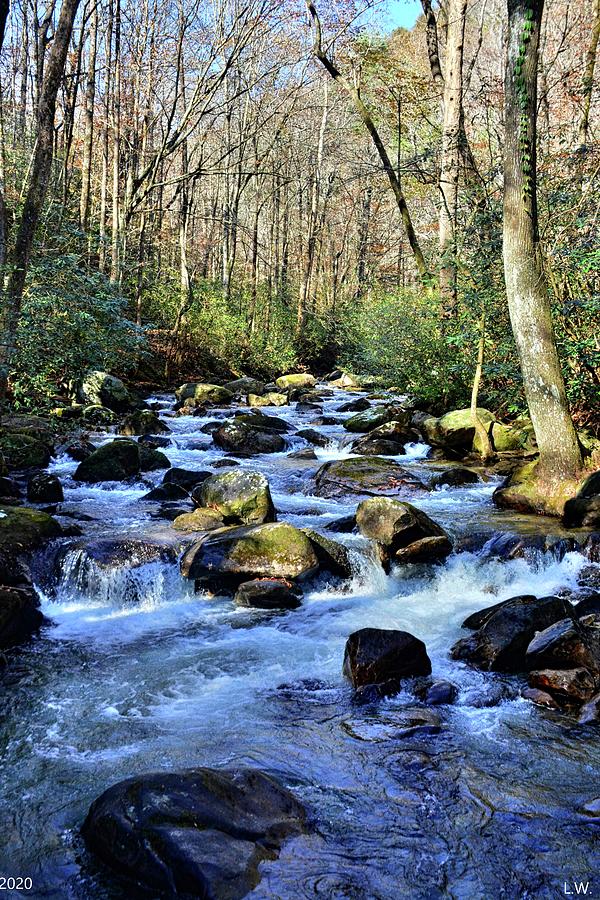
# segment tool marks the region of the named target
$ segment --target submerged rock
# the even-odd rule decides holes
[[[261,525],[231,528],[193,544],[184,554],[181,561],[181,571],[184,577],[198,579],[214,577],[227,585],[262,577],[299,578],[315,572],[318,567],[318,560],[309,539],[301,531],[286,523],[269,523]]]
[[[234,603],[241,607],[264,609],[297,609],[301,604],[302,591],[294,584],[284,579],[264,578],[241,583],[234,596]]]
[[[462,660],[484,670],[513,673],[526,671],[528,667],[526,656],[529,645],[537,632],[549,627],[564,617],[568,604],[563,599],[551,596],[538,599],[530,596],[520,596],[508,600],[496,606],[495,610],[485,619],[483,624],[470,636],[455,643],[451,650],[451,658],[458,660]]]
[[[427,486],[414,475],[394,461],[378,457],[358,457],[327,462],[316,472],[314,493],[319,497],[333,498],[344,497],[349,494],[368,495],[397,495],[402,488],[410,492],[428,490]]]
[[[596,693],[593,697],[584,704],[580,711],[578,720],[580,724],[588,724],[600,722],[600,693]]]
[[[56,475],[45,473],[38,473],[30,478],[27,485],[27,498],[30,502],[38,504],[46,504],[59,503],[64,500],[64,494],[62,485],[60,480]]]
[[[109,788],[91,806],[82,828],[86,846],[119,876],[133,886],[141,886],[155,896],[239,899],[249,893],[260,882],[259,863],[276,856],[284,840],[307,830],[305,810],[296,798],[278,782],[259,770],[247,768],[221,769],[199,768],[181,772],[161,772],[129,778]]]
[[[346,643],[343,667],[343,673],[351,682],[355,689],[364,685],[387,683],[398,688],[402,680],[411,677],[431,674],[431,663],[426,651],[425,645],[422,641],[405,631],[364,628],[351,634]]]
[[[201,506],[216,510],[223,518],[225,524],[258,524],[275,521],[275,512],[268,480],[260,473],[237,470],[211,476],[203,481],[198,491],[194,491],[194,500]]]

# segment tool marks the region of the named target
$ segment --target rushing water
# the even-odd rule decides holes
[[[447,658],[467,613],[518,593],[533,592],[540,596],[575,586],[585,560],[577,554],[502,562],[472,553],[456,554],[440,567],[409,567],[385,576],[362,537],[332,534],[351,548],[357,571],[350,585],[339,585],[322,576],[306,593],[302,608],[285,614],[236,609],[230,600],[197,595],[168,559],[107,570],[88,557],[79,540],[62,557],[62,575],[52,590],[43,570],[50,557],[42,555],[38,565],[44,612],[52,622],[33,643],[12,657],[3,675],[0,794],[0,874],[32,877],[32,891],[7,895],[58,898],[122,898],[129,896],[88,858],[77,832],[91,801],[110,784],[138,772],[203,765],[252,764],[275,774],[307,804],[315,825],[314,833],[287,843],[277,861],[266,863],[252,898],[513,898],[565,897],[565,882],[590,880],[589,897],[600,892],[599,823],[581,813],[582,803],[598,795],[599,750],[597,734],[556,713],[535,708],[521,699],[519,679],[478,673]],[[461,688],[457,704],[436,710],[442,720],[440,733],[406,733],[408,707],[416,707],[416,700],[404,694],[373,707],[355,707],[341,673],[344,644],[350,632],[365,626],[406,629],[426,641],[435,677],[448,678]],[[136,484],[79,485],[71,479],[76,465],[64,456],[50,466],[66,485],[62,514],[85,514],[85,537],[173,537],[168,521],[156,519],[157,505],[139,500],[164,474],[155,473]],[[355,510],[357,499],[327,500],[310,495],[311,478],[322,461],[350,455],[342,426],[321,427],[331,440],[316,462],[288,459],[287,452],[241,460],[243,468],[260,470],[269,478],[279,518],[298,526],[319,528]],[[515,527],[515,519],[492,509],[493,482],[433,492],[415,502],[454,533]],[[172,434],[167,454],[174,465],[205,470],[223,455],[199,429],[209,420],[231,414],[219,409],[206,418],[167,418]],[[419,443],[397,460],[421,473],[432,470]],[[267,410],[302,428],[315,414],[298,414],[294,407]],[[338,391],[323,404],[326,416],[333,412],[349,395]],[[292,433],[289,450],[307,446]],[[158,398],[167,417],[172,398]]]

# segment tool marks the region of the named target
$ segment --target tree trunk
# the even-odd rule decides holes
[[[83,231],[87,232],[89,225],[90,198],[92,158],[96,70],[97,39],[98,21],[98,9],[96,1],[92,0],[93,4],[90,27],[89,40],[89,52],[86,85],[84,118],[85,126],[83,145],[82,177],[80,201],[80,225]]]
[[[583,465],[575,430],[570,415],[553,330],[548,292],[540,260],[536,196],[536,125],[538,46],[543,0],[508,0],[508,53],[505,80],[506,101],[503,244],[505,279],[510,318],[520,361],[525,393],[540,453],[538,476],[550,484],[566,479],[576,478]]]
[[[592,95],[593,91],[594,73],[595,68],[598,44],[600,39],[600,0],[594,0],[593,11],[592,15],[593,19],[592,34],[589,48],[587,53],[584,73],[582,81],[582,111],[579,129],[579,143],[582,147],[587,143],[589,128],[589,118]]]

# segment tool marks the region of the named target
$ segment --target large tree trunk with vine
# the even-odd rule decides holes
[[[586,57],[586,62],[582,82],[582,109],[579,130],[579,142],[582,147],[587,143],[589,131],[589,120],[594,80],[594,74],[596,62],[598,44],[600,39],[600,0],[594,0],[592,15],[592,31],[589,48]]]
[[[544,0],[508,0],[508,53],[505,83],[506,101],[504,215],[503,223],[505,280],[511,323],[519,356],[525,393],[540,453],[535,480],[547,486],[548,495],[566,481],[575,481],[582,468],[580,448],[570,414],[553,331],[549,298],[540,256],[536,195],[536,125],[538,46]]]

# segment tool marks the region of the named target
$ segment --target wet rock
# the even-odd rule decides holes
[[[222,528],[225,524],[222,515],[215,510],[200,507],[192,511],[183,511],[173,519],[173,527],[177,530],[185,533],[202,532],[207,532]]]
[[[59,450],[67,455],[75,461],[81,462],[89,457],[96,449],[94,444],[87,440],[82,438],[73,438],[63,445]]]
[[[3,423],[3,430],[0,436],[0,450],[8,470],[13,470],[37,467],[44,468],[49,464],[51,457],[51,448],[45,439],[41,439],[32,434],[9,432],[6,424]]]
[[[198,768],[181,772],[161,772],[130,778],[111,787],[92,804],[81,830],[87,847],[117,875],[131,886],[142,886],[154,896],[220,898],[224,900],[237,900],[250,892],[260,881],[259,865],[263,860],[275,858],[285,839],[307,831],[305,810],[296,798],[277,781],[254,768],[220,769]]]
[[[230,403],[233,399],[233,393],[224,387],[217,385],[206,383],[186,383],[179,387],[175,392],[176,397],[180,404],[184,404],[186,400],[193,400],[196,405],[200,405],[209,403],[217,405],[225,405]]]
[[[290,425],[282,418],[267,414],[258,410],[251,411],[253,412],[236,415],[234,421],[239,424],[248,425],[254,428],[277,433],[284,434],[290,432]]]
[[[572,618],[563,618],[536,634],[528,646],[526,656],[526,664],[528,669],[565,669],[585,667],[593,671],[600,671],[600,615],[588,615],[578,620],[574,613]]]
[[[226,524],[258,524],[275,521],[275,511],[268,481],[261,473],[238,470],[210,476],[193,493],[193,499],[199,506],[214,509],[221,515]]]
[[[39,609],[40,603],[39,598],[34,588],[30,586],[5,586],[0,584],[0,650],[4,650],[17,645],[25,641],[39,629],[44,622],[44,617]]]
[[[552,709],[558,709],[561,707],[554,698],[548,693],[537,688],[528,687],[523,689],[521,694],[523,698],[539,706]]]
[[[598,680],[592,676],[588,670],[584,668],[554,670],[550,669],[530,672],[528,679],[530,687],[548,693],[561,704],[566,703],[580,704],[592,698],[598,688]]]
[[[582,807],[582,811],[587,815],[594,817],[600,817],[600,797],[587,801]]]
[[[145,445],[154,449],[163,449],[171,446],[171,438],[166,437],[155,434],[144,434],[139,437],[138,443]]]
[[[314,530],[305,528],[301,530],[308,538],[319,562],[321,568],[329,572],[342,578],[351,578],[353,573],[348,550],[345,546],[334,541]]]
[[[329,443],[331,439],[312,428],[305,428],[307,429],[302,429],[297,432],[297,436],[298,436],[315,446],[322,447],[326,447]]]
[[[169,427],[160,419],[156,412],[146,409],[138,410],[126,416],[117,429],[117,433],[125,436],[152,435],[157,435],[167,433],[170,431]]]
[[[195,579],[216,576],[224,582],[237,583],[261,577],[299,578],[315,572],[318,567],[318,561],[310,541],[301,531],[286,523],[269,523],[261,525],[233,528],[195,543],[184,553],[181,562],[181,570],[184,577]]]
[[[229,458],[225,458],[212,462],[212,469],[228,468],[232,468],[237,467],[240,465],[239,461]]]
[[[189,494],[184,488],[174,483],[163,483],[150,491],[141,498],[141,501],[170,501],[185,500],[189,499]]]
[[[234,603],[241,607],[264,609],[297,609],[301,604],[302,593],[296,585],[284,579],[275,579],[258,579],[242,583],[238,588],[234,596]]]
[[[390,440],[382,439],[365,440],[352,445],[352,452],[361,454],[367,456],[395,456],[404,454],[404,447]]]
[[[447,485],[448,486],[455,487],[466,484],[471,484],[479,482],[479,477],[476,472],[462,466],[450,467],[439,473],[434,476],[431,481],[431,485],[435,487]]]
[[[582,554],[591,562],[600,562],[600,534],[596,533],[588,536],[581,549]]]
[[[244,396],[249,394],[262,395],[265,389],[265,383],[259,380],[248,376],[244,376],[229,382],[224,385],[224,389],[237,396]]]
[[[343,667],[343,673],[351,682],[355,688],[369,684],[376,684],[390,681],[396,682],[399,687],[402,680],[411,677],[431,674],[431,664],[424,643],[409,633],[404,631],[364,628],[351,634],[346,643]]]
[[[323,411],[321,406],[316,403],[305,401],[300,401],[296,403],[296,412],[301,415],[308,413],[320,413]]]
[[[335,519],[326,525],[324,530],[341,533],[350,533],[354,531],[356,527],[356,515],[348,515]]]
[[[418,432],[399,421],[393,420],[372,430],[352,444],[352,452],[367,455],[396,455],[404,453],[405,445],[419,441],[420,437]],[[377,448],[381,448],[381,452],[377,453]]]
[[[21,496],[21,490],[19,484],[14,480],[10,478],[0,476],[0,505],[5,504],[10,506],[15,505],[19,505]]]
[[[128,538],[97,538],[90,541],[72,543],[64,547],[61,552],[65,555],[76,549],[81,549],[87,559],[91,561],[99,568],[110,570],[122,568],[134,568],[154,562],[174,563],[177,559],[177,546],[146,538]]]
[[[16,556],[21,553],[31,551],[40,547],[46,542],[63,534],[63,530],[58,522],[48,514],[39,510],[20,506],[1,505],[0,510],[0,552],[9,556]]]
[[[439,734],[441,730],[441,721],[439,715],[431,710],[420,708],[406,707],[387,711],[383,715],[380,710],[377,717],[360,718],[356,716],[350,720],[342,723],[344,730],[353,738],[363,741],[376,743],[414,737],[424,737]],[[380,685],[367,685],[356,690],[354,698],[355,704],[362,705],[375,702],[383,697],[379,692]]]
[[[305,448],[289,453],[288,456],[289,459],[295,459],[309,461],[316,461],[317,457],[314,449],[310,448]]]
[[[289,401],[288,395],[286,394],[274,391],[271,391],[260,395],[253,393],[248,394],[247,400],[250,407],[257,408],[271,406],[280,407],[288,405]]]
[[[383,406],[377,406],[356,414],[344,422],[344,428],[348,431],[354,433],[363,433],[370,432],[390,422],[394,421],[402,425],[407,425],[409,417],[407,413],[399,407]]]
[[[167,456],[160,451],[147,446],[143,444],[139,444],[140,468],[142,472],[154,471],[172,467],[171,463]]]
[[[444,529],[423,512],[411,504],[386,497],[363,500],[357,508],[356,519],[359,531],[368,538],[377,542],[382,561],[386,567],[393,558],[402,563],[415,562],[435,562],[446,558],[452,550],[452,545]]]
[[[331,416],[321,416],[310,421],[309,425],[318,427],[327,426],[334,426],[340,424],[340,420],[335,417]]]
[[[575,615],[579,618],[592,614],[600,615],[600,593],[593,592],[579,601],[575,608]]]
[[[279,389],[283,391],[298,388],[311,388],[316,385],[316,381],[315,377],[307,373],[295,373],[282,376],[276,379],[276,384]]]
[[[579,490],[575,498],[567,500],[564,507],[563,522],[566,527],[594,527],[600,524],[600,470],[588,476]]]
[[[87,373],[84,377],[77,391],[77,395],[80,402],[89,406],[101,406],[117,413],[123,413],[128,411],[136,404],[128,390],[120,379],[105,372],[94,370]]]
[[[402,488],[408,492],[427,491],[427,486],[412,473],[394,461],[379,457],[358,457],[331,461],[324,464],[315,475],[315,487],[314,492],[317,496],[329,498],[345,498],[348,494],[367,495],[397,495]]]
[[[174,484],[183,488],[188,492],[211,476],[212,472],[199,470],[190,470],[178,467],[171,467],[165,474],[163,478],[163,484]]]
[[[286,446],[285,440],[276,431],[269,431],[232,420],[224,424],[213,433],[213,441],[217,446],[226,451],[250,456],[257,454],[282,452]]]
[[[178,518],[190,512],[190,504],[183,501],[168,501],[163,503],[156,509],[150,512],[150,514],[153,518],[162,519],[166,519],[171,522],[173,522]]]
[[[138,474],[141,468],[140,447],[136,442],[126,439],[112,441],[99,447],[88,457],[79,464],[73,476],[75,480],[92,483],[124,480]]]
[[[434,682],[428,689],[424,698],[426,703],[430,705],[448,705],[454,703],[458,694],[457,686],[447,681]]]
[[[371,403],[367,398],[361,397],[345,403],[336,408],[338,412],[362,412],[371,408]]]
[[[513,605],[521,601],[528,603],[535,601],[537,599],[535,595],[520,595],[497,603],[477,611],[467,617],[460,627],[471,630],[476,630],[480,628],[498,611],[502,609],[507,605]]]
[[[597,693],[583,705],[580,711],[578,720],[580,724],[588,724],[600,722],[600,693]]]
[[[60,479],[55,475],[44,473],[39,473],[29,478],[27,486],[27,498],[30,502],[38,504],[46,504],[59,503],[64,500],[64,493]]]
[[[464,661],[479,668],[490,671],[515,673],[527,670],[526,652],[537,631],[547,628],[565,616],[565,601],[556,597],[546,597],[538,599],[531,597],[517,597],[504,602],[487,618],[482,626],[470,636],[459,640],[451,649],[451,658]]]
[[[117,422],[118,418],[117,414],[107,407],[98,405],[85,406],[82,412],[82,420],[85,426],[89,428],[106,429],[113,425]]]

